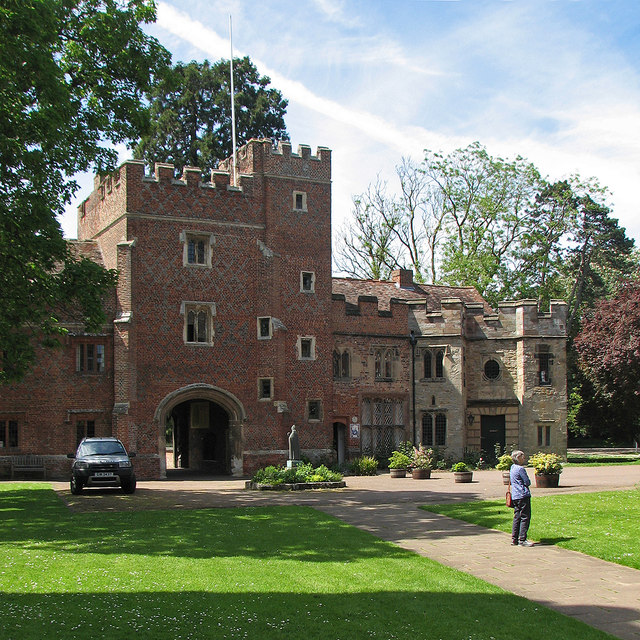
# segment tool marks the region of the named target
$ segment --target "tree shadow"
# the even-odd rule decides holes
[[[137,554],[149,556],[171,556],[191,558],[232,557],[240,555],[255,558],[285,558],[308,562],[325,562],[348,561],[358,558],[378,558],[382,556],[401,556],[410,552],[389,545],[328,514],[303,506],[244,507],[222,509],[201,509],[75,513],[70,512],[50,489],[37,491],[26,488],[0,492],[0,541],[30,548],[34,547],[67,550],[77,553],[122,554]]]
[[[513,626],[504,622],[517,620],[519,640],[539,640],[543,628],[543,637],[588,640],[605,640],[613,637],[576,620],[495,588],[485,593],[420,590],[345,592],[340,593],[248,590],[243,592],[186,590],[181,592],[138,591],[129,593],[78,593],[4,594],[2,608],[12,614],[3,618],[3,632],[8,640],[23,638],[84,640],[88,637],[108,640],[134,637],[138,640],[229,638],[280,639],[286,635],[314,640],[337,638],[344,640],[360,640],[367,637],[413,640],[417,638],[437,638],[449,640],[464,638],[492,638],[496,640],[512,640]],[[620,607],[612,607],[612,613],[619,621],[630,620],[635,614]]]

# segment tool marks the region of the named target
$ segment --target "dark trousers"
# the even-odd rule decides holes
[[[526,540],[531,517],[531,499],[532,498],[528,497],[513,500],[514,512],[512,531],[512,541],[522,541]]]

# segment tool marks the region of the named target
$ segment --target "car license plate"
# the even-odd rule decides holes
[[[114,473],[106,471],[108,472],[96,472],[93,474],[95,478],[96,477],[109,477],[113,475],[113,474]]]

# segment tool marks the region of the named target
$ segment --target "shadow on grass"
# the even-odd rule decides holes
[[[513,640],[513,625],[506,621],[517,621],[519,640],[538,640],[542,637],[587,640],[605,640],[611,636],[576,620],[496,589],[493,593],[464,593],[421,591],[390,591],[347,593],[305,593],[246,591],[241,593],[192,591],[174,592],[3,594],[1,608],[3,612],[3,637],[7,640],[30,640],[99,638],[106,640],[134,637],[138,640],[157,640],[181,638],[251,638],[260,640],[287,637],[303,637],[307,640],[323,639],[360,640],[368,637],[414,640],[418,638],[439,638],[443,640],[459,640],[463,638]],[[621,607],[610,607],[619,621],[627,621],[636,614]]]
[[[575,537],[543,537],[538,540],[537,544],[546,545],[556,545],[564,542],[568,542],[575,539]]]
[[[282,558],[310,562],[338,562],[360,558],[405,555],[406,551],[393,547],[337,519],[308,507],[248,507],[231,509],[171,510],[155,511],[71,514],[51,489],[27,487],[0,491],[0,543],[9,543],[13,546],[47,548],[76,553],[131,554],[193,558],[231,557],[244,556],[255,558]]]
[[[453,504],[421,505],[420,509],[431,512],[440,514],[480,526],[489,529],[505,530],[505,527],[508,522],[509,528],[513,518],[513,510],[507,507],[503,501],[480,501],[476,502]]]

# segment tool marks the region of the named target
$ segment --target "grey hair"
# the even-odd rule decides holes
[[[520,456],[524,456],[524,452],[520,450],[514,450],[511,454],[512,461],[517,464],[517,462],[520,457]]]

